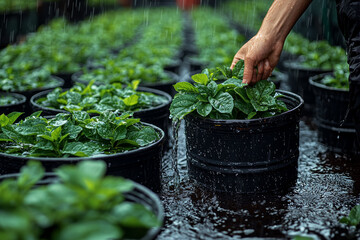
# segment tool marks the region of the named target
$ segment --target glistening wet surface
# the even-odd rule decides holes
[[[180,127],[178,154],[179,158],[178,165],[180,177],[179,187],[175,187],[173,180],[172,160],[170,151],[165,153],[163,168],[163,190],[161,194],[161,198],[165,206],[166,220],[158,239],[274,239],[291,239],[297,235],[308,236],[314,239],[360,239],[360,231],[339,223],[339,219],[348,214],[351,208],[360,203],[360,159],[352,158],[329,153],[317,140],[317,133],[302,121],[300,127],[300,152],[297,182],[294,186],[283,193],[276,193],[261,195],[242,195],[228,196],[224,193],[218,194],[210,190],[198,187],[188,176],[185,154],[186,149],[185,144],[184,127]]]

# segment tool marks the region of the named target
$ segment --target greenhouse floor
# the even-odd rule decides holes
[[[353,227],[347,227],[339,223],[340,218],[349,214],[350,209],[360,202],[360,161],[355,157],[343,156],[328,152],[326,148],[317,141],[317,133],[311,124],[300,121],[300,151],[297,183],[292,188],[283,193],[260,195],[233,195],[226,196],[222,193],[218,195],[211,190],[201,189],[188,177],[186,159],[185,155],[186,151],[183,124],[179,133],[178,166],[180,178],[178,185],[174,180],[174,170],[172,162],[171,150],[167,151],[163,159],[163,187],[161,198],[165,206],[166,218],[162,231],[157,239],[241,239],[245,238],[254,239],[292,239],[296,236],[307,236],[311,239],[360,239],[360,233]]]

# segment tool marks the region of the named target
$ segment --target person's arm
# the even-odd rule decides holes
[[[253,84],[262,79],[267,79],[277,64],[279,60],[284,43],[287,36],[298,19],[306,9],[312,0],[274,0],[274,1],[265,17],[258,33],[241,48],[236,54],[231,65],[231,70],[240,59],[244,59],[245,65],[243,83]],[[255,68],[255,67],[257,67],[257,72]]]

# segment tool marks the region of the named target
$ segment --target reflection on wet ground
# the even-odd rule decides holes
[[[223,193],[217,194],[209,190],[200,188],[188,178],[185,154],[185,143],[183,126],[180,129],[178,154],[180,159],[178,165],[180,176],[180,183],[179,188],[175,188],[172,176],[171,152],[165,152],[163,168],[163,190],[161,198],[165,206],[166,216],[166,222],[158,239],[241,239],[246,238],[259,239],[263,238],[270,239],[291,239],[296,235],[309,236],[315,239],[360,239],[360,232],[353,227],[344,226],[338,222],[341,217],[347,215],[352,207],[360,203],[360,160],[353,157],[342,156],[326,152],[326,148],[317,142],[316,132],[303,122],[301,122],[300,141],[300,153],[297,185],[283,193],[260,195],[244,195],[228,196]]]

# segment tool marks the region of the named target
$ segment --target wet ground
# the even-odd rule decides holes
[[[164,157],[163,176],[163,190],[161,198],[165,206],[166,220],[158,239],[270,239],[293,239],[297,235],[312,237],[312,239],[360,239],[360,230],[339,223],[339,219],[348,214],[352,207],[360,203],[360,159],[331,153],[317,141],[317,132],[301,120],[300,125],[300,152],[297,183],[283,193],[259,195],[245,195],[227,196],[223,193],[219,194],[207,189],[201,189],[188,177],[186,160],[185,155],[186,151],[183,126],[180,128],[179,141],[179,158],[178,165],[180,176],[179,187],[174,186],[171,152],[167,151]]]

